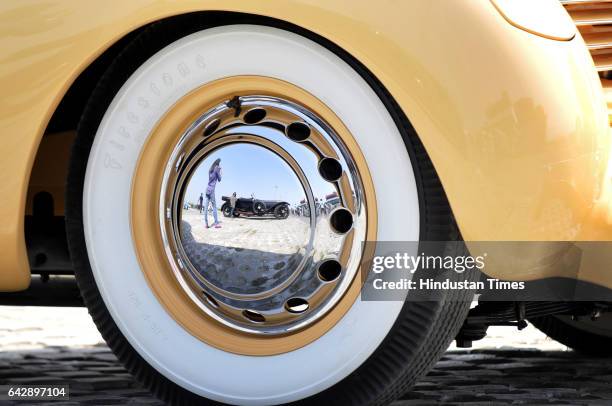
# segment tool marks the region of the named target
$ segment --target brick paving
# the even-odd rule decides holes
[[[206,228],[201,215],[197,210],[185,210],[183,214],[182,230],[183,246],[188,257],[197,270],[211,283],[223,289],[240,294],[254,294],[273,289],[292,275],[297,266],[303,259],[310,236],[310,218],[291,215],[285,219],[277,219],[266,217],[245,217],[231,218],[221,217],[221,228]],[[337,254],[340,249],[343,237],[330,231],[329,222],[326,218],[318,218],[313,256],[315,261]],[[294,290],[286,294],[308,297],[318,285],[310,278],[300,278],[293,285]],[[280,304],[285,299],[279,298]]]
[[[519,334],[513,328],[493,328],[490,337],[477,343],[477,348],[466,351],[452,347],[431,372],[392,406],[448,404],[481,405],[513,404],[572,405],[612,405],[612,360],[593,358],[577,355],[530,327]],[[69,384],[71,394],[70,402],[37,402],[41,405],[111,405],[116,404],[161,405],[134,381],[104,344],[84,309],[70,308],[66,309],[11,307],[0,307],[0,385],[13,384]],[[0,402],[0,404],[35,404],[30,402]]]

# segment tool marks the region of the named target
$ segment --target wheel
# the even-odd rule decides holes
[[[276,207],[275,206],[274,213],[275,218],[280,219],[284,219],[288,218],[289,214],[289,209],[287,205],[280,205]]]
[[[71,157],[67,193],[67,233],[77,279],[84,301],[104,338],[126,368],[163,400],[172,404],[205,404],[212,401],[234,404],[387,404],[400,395],[442,355],[461,325],[469,307],[468,294],[454,291],[432,302],[360,301],[362,241],[454,240],[459,237],[440,182],[412,127],[380,84],[351,57],[312,34],[256,24],[258,19],[212,28],[204,17],[190,15],[151,26],[134,39],[106,72],[86,106]],[[237,167],[243,162],[262,168],[269,187],[291,185],[296,202],[307,201],[310,213],[315,213],[314,198],[335,190],[343,200],[330,216],[315,222],[300,218],[282,223],[252,222],[250,227],[262,227],[251,237],[241,239],[232,255],[222,258],[225,280],[200,263],[199,249],[216,249],[213,240],[200,241],[193,229],[202,226],[201,217],[176,211],[192,183],[204,178],[211,159],[222,157],[221,166]],[[260,264],[262,233],[275,233],[292,234],[291,247],[298,243],[300,259],[278,261],[275,269],[253,272],[266,278],[234,278],[234,269]],[[312,157],[323,157],[322,150],[340,171],[328,171]],[[316,258],[310,240],[322,234],[326,242]],[[216,230],[206,230],[213,239],[234,238]],[[275,116],[275,124],[264,132],[266,114]],[[219,192],[227,180],[229,169],[217,187]],[[264,253],[280,260],[284,253]],[[299,149],[300,155],[286,152]]]
[[[598,320],[591,320],[586,318],[580,318],[577,320],[572,320],[570,316],[548,316],[530,320],[536,327],[547,335],[560,343],[565,345],[578,352],[598,356],[612,356],[612,314],[608,313],[604,313]]]
[[[256,215],[260,216],[264,215],[266,211],[266,207],[264,203],[263,202],[258,200],[254,200],[253,203],[253,211]]]
[[[225,203],[224,203],[221,208],[222,214],[223,212],[224,217],[230,217],[231,213],[231,208],[229,204]]]

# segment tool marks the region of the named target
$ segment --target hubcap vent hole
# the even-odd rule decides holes
[[[261,121],[265,118],[267,113],[264,109],[258,108],[254,108],[247,112],[244,116],[244,122],[248,124],[255,124]]]
[[[221,121],[219,119],[215,119],[206,126],[203,132],[203,136],[205,137],[209,137],[211,135],[217,130],[219,126]]]
[[[340,276],[341,270],[341,264],[336,260],[327,260],[320,264],[318,271],[318,275],[321,280],[325,282],[330,282],[336,280]]]
[[[343,173],[342,166],[339,161],[333,158],[325,158],[320,161],[319,168],[319,172],[322,177],[326,180],[330,182],[334,182],[340,179]]]
[[[210,305],[216,308],[220,307],[219,306],[218,302],[209,294],[208,293],[203,291],[202,293],[205,298]]]
[[[299,122],[294,122],[287,127],[286,132],[287,137],[294,141],[299,142],[305,141],[309,138],[310,134],[310,130],[309,126],[303,123]]]
[[[309,307],[309,303],[304,299],[300,298],[291,298],[286,301],[285,308],[291,313],[302,313],[306,311]]]
[[[264,316],[260,313],[252,310],[246,309],[242,312],[242,313],[244,317],[251,321],[251,322],[258,323],[264,323],[266,320]]]
[[[351,230],[353,223],[353,217],[349,210],[341,208],[336,210],[331,214],[330,219],[330,224],[332,229],[336,232],[340,234],[344,234]]]

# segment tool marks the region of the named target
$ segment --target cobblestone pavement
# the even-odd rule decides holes
[[[221,228],[206,228],[203,222],[203,215],[196,210],[184,210],[182,217],[182,243],[189,260],[206,280],[219,288],[238,294],[257,294],[277,287],[291,276],[304,257],[311,233],[309,218],[292,215],[285,219],[276,219],[269,216],[227,218],[221,215]],[[341,235],[331,232],[328,219],[320,216],[315,229],[316,233],[314,250],[311,255],[315,262],[339,252],[343,239]],[[318,285],[307,273],[292,285],[293,290],[286,295],[309,297]],[[286,299],[281,296],[278,300],[282,302]]]
[[[393,406],[426,405],[439,403],[477,405],[515,404],[612,405],[612,360],[597,359],[577,355],[530,327],[520,333],[511,328],[492,328],[490,337],[477,343],[475,348],[468,351],[451,348],[435,368]],[[0,384],[69,384],[71,396],[70,402],[52,402],[47,405],[114,404],[161,405],[134,381],[104,344],[84,309],[70,308],[55,309],[51,308],[0,307]]]

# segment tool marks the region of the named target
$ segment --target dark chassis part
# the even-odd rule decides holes
[[[470,310],[462,327],[456,338],[457,347],[466,348],[471,347],[473,342],[485,338],[489,326],[514,326],[521,330],[527,326],[527,320],[540,319],[547,316],[560,315],[568,315],[574,318],[588,317],[593,320],[597,320],[603,313],[612,311],[612,303],[608,302],[556,302],[534,301],[493,301],[479,300],[479,304]]]
[[[34,195],[32,215],[25,215],[24,228],[29,262],[32,274],[38,274],[47,277],[51,275],[73,275],[74,273],[66,239],[65,220],[63,216],[54,215],[54,203],[51,194],[44,192]]]
[[[67,307],[80,307],[84,306],[74,275],[57,275],[45,273],[38,275],[33,275],[29,288],[25,291],[0,293],[0,305],[23,306],[44,306]]]

